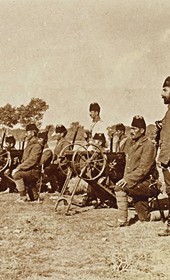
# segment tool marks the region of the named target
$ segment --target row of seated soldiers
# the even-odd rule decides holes
[[[16,141],[14,136],[9,136],[5,138],[5,148],[2,152],[3,155],[4,150],[10,152],[11,156],[11,160],[10,164],[6,170],[0,174],[0,191],[4,191],[8,189],[10,193],[11,192],[19,192],[21,196],[20,200],[27,200],[28,196],[25,195],[29,188],[32,188],[34,195],[34,199],[31,193],[31,201],[37,198],[36,192],[37,187],[35,183],[43,172],[43,179],[41,183],[41,191],[47,191],[53,193],[56,191],[60,192],[64,184],[66,178],[66,174],[59,168],[60,154],[63,149],[71,143],[66,139],[67,129],[62,125],[57,125],[54,132],[52,136],[56,135],[55,136],[57,142],[53,152],[48,145],[48,131],[39,132],[35,124],[31,124],[26,127],[26,138],[27,142],[26,147],[22,153],[17,153],[19,152],[15,147]],[[103,133],[96,133],[93,138],[93,143],[100,147],[102,150],[106,150],[106,139]],[[89,140],[86,138],[87,142]]]
[[[27,200],[28,196],[26,193],[29,193],[28,189],[32,186],[35,197],[34,199],[31,194],[31,200],[36,199],[36,181],[40,178],[40,174],[43,168],[44,175],[43,182],[45,183],[49,181],[51,186],[50,192],[60,191],[65,180],[65,176],[58,167],[58,156],[63,148],[70,143],[65,139],[67,133],[67,129],[62,125],[56,126],[55,133],[57,140],[57,144],[53,152],[48,145],[48,131],[39,132],[39,131],[35,124],[29,124],[26,128],[26,146],[22,153],[20,158],[19,153],[15,147],[16,141],[14,136],[9,136],[5,138],[5,142],[6,146],[1,152],[2,162],[3,164],[4,157],[3,155],[8,151],[11,155],[10,159],[10,163],[8,167],[5,171],[0,173],[0,190],[3,191],[9,188],[9,192],[19,192],[22,200]]]
[[[55,192],[56,190],[60,192],[66,179],[66,175],[59,169],[59,154],[69,143],[66,139],[67,129],[62,125],[56,126],[55,133],[57,140],[57,144],[54,150],[54,153],[50,150],[47,144],[48,139],[47,132],[39,132],[35,124],[31,124],[26,126],[26,134],[27,144],[23,152],[22,160],[12,171],[11,177],[13,182],[15,182],[16,188],[20,195],[19,201],[23,202],[28,200],[28,195],[30,200],[36,200],[38,197],[38,190],[37,183],[40,177],[41,171],[40,166],[43,166],[43,171],[47,179],[50,183],[51,187],[51,192]],[[141,204],[141,199],[135,202],[137,212],[139,217],[141,214],[141,220],[149,220],[150,218],[148,208],[147,198],[144,197]],[[115,189],[117,204],[122,203],[123,200],[125,200],[124,189],[124,181],[122,178],[117,185],[117,189]],[[135,118],[133,121],[133,127],[139,128],[140,135],[139,135],[141,139],[144,139],[144,134],[146,125],[143,119]],[[95,135],[93,141],[98,146],[100,142],[100,147],[104,150],[106,149],[105,144],[105,139],[104,134],[100,133]],[[94,199],[96,193],[96,189],[94,192],[93,186],[89,186],[90,192]],[[122,221],[120,216],[120,225],[126,225],[126,218]],[[132,134],[135,138],[136,132]],[[139,190],[138,185],[137,187],[137,193]],[[146,180],[150,180],[149,176]],[[127,205],[127,201],[123,203]],[[142,197],[144,194],[142,190]],[[123,184],[123,189],[121,185],[121,184]],[[123,144],[125,143],[123,140]],[[135,196],[137,195],[135,192]]]

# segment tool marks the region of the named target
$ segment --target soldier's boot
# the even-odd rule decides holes
[[[169,206],[169,210],[167,222],[167,228],[162,231],[158,233],[158,236],[170,236],[170,194],[168,194],[168,200]]]
[[[20,195],[20,199],[19,197],[18,202],[23,202],[27,201],[26,191],[25,186],[23,179],[20,179],[15,181],[16,187]]]
[[[123,191],[120,190],[115,192],[117,201],[118,213],[117,227],[118,226],[120,227],[128,225],[128,199],[127,194]]]
[[[134,204],[135,209],[137,213],[139,220],[143,222],[146,221],[150,221],[150,212],[148,200],[147,199],[145,200],[139,201],[135,201]]]
[[[55,177],[51,176],[50,181],[51,189],[47,192],[51,193],[55,193],[55,191],[59,191],[59,188],[58,183]]]
[[[32,190],[34,201],[37,200],[38,200],[39,194],[38,193],[38,189],[35,185],[35,187],[32,187]]]
[[[27,193],[31,202],[32,201],[38,200],[38,195],[39,197],[38,190],[38,186],[34,185],[32,186],[33,183],[31,183],[31,184],[27,186]]]

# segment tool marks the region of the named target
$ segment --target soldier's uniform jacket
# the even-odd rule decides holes
[[[58,157],[61,152],[70,142],[67,140],[63,138],[58,141],[54,150],[53,161],[54,164],[57,164],[58,162]]]
[[[38,143],[37,138],[34,137],[28,142],[24,150],[23,155],[21,162],[21,164],[19,166],[20,170],[25,170],[23,171],[29,170],[33,168],[37,168],[39,165],[40,160],[42,153],[42,146]]]
[[[128,152],[127,154],[126,165],[125,169],[124,178],[127,183],[127,188],[132,188],[136,186],[136,185],[145,181],[150,181],[150,175],[154,175],[154,176],[158,174],[156,168],[155,158],[156,156],[156,149],[154,145],[146,136],[142,136],[139,140],[130,147]]]
[[[158,159],[160,162],[166,165],[170,164],[170,105],[168,106],[168,110],[165,115],[165,116],[162,121],[162,127],[160,137],[160,153]]]

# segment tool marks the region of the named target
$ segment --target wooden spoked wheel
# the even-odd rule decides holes
[[[71,144],[66,145],[61,151],[58,157],[59,159],[59,167],[63,174],[66,175],[68,174],[68,168],[70,168],[72,163],[72,157],[74,152],[73,149],[73,144],[69,143]]]
[[[97,146],[93,144],[91,144],[85,146],[81,145],[77,148],[73,155],[72,160],[72,165],[76,174],[81,178],[88,181],[89,180],[94,180],[100,177],[102,174],[106,166],[106,157],[101,149]]]
[[[6,170],[6,168],[10,166],[11,164],[11,159],[10,152],[5,150],[5,151],[3,150],[0,154],[0,173],[1,173]]]

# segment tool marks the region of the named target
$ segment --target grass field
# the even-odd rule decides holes
[[[2,280],[43,280],[47,279],[52,280],[64,279],[71,280],[98,280],[125,279],[129,280],[146,279],[154,279],[158,280],[163,279],[170,279],[170,237],[158,237],[158,231],[165,226],[161,221],[144,223],[138,222],[130,226],[122,228],[116,228],[116,222],[117,210],[113,209],[93,209],[93,207],[86,208],[72,207],[69,217],[65,215],[65,210],[64,206],[60,206],[59,211],[55,213],[54,208],[56,201],[50,194],[45,194],[44,199],[41,204],[28,202],[23,204],[17,203],[18,194],[0,194],[1,213],[0,234],[0,252],[1,258],[0,274]],[[108,226],[111,221],[114,227]]]

